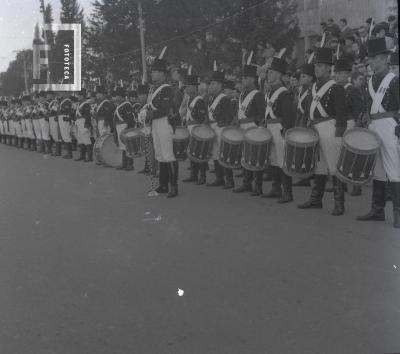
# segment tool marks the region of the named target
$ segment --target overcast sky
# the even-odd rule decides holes
[[[42,23],[42,16],[39,10],[40,0],[0,0],[0,72],[5,71],[10,61],[14,60],[16,54],[12,51],[30,48],[32,48],[32,44],[34,31],[34,27],[36,22]],[[45,0],[45,4],[51,3],[53,7],[53,12],[54,22],[57,23],[59,18],[60,0]],[[86,16],[91,12],[91,4],[92,0],[79,0],[80,5],[84,8]]]

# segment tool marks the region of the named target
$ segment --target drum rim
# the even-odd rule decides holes
[[[191,137],[197,129],[206,127],[205,128],[209,129],[209,130],[213,135],[213,137],[211,138],[205,138],[199,137],[199,136],[195,134],[196,138],[197,138],[202,141],[208,141],[216,138],[216,134],[215,132],[209,125],[205,124],[196,124],[198,125],[194,125],[191,130]]]
[[[112,138],[113,140],[113,134],[109,133],[107,133],[103,134],[100,138],[102,138],[103,136],[104,142],[109,138]],[[99,149],[100,151],[100,155],[102,158],[103,163],[109,166],[114,167],[118,166],[118,164],[116,165],[115,166],[108,163],[107,163],[101,153],[101,147]],[[120,151],[121,157],[122,155],[122,151],[119,149],[116,150]],[[114,143],[115,145],[115,142]]]
[[[370,155],[378,152],[382,145],[382,141],[378,134],[375,132],[369,129],[359,127],[355,127],[346,131],[343,136],[342,141],[342,146],[346,147],[349,151],[362,155]],[[378,147],[373,149],[365,150],[361,150],[348,144],[345,139],[346,135],[347,135],[354,131],[367,132],[374,136],[376,138],[378,143]]]
[[[319,135],[317,130],[312,128],[298,127],[294,127],[289,129],[285,132],[285,143],[289,143],[290,145],[303,146],[314,146],[318,144],[320,139]],[[288,140],[289,133],[290,135],[293,131],[297,131],[310,132],[315,136],[317,140],[314,142],[294,142],[289,139]]]
[[[239,128],[235,126],[227,126],[223,128],[221,132],[221,141],[223,140],[229,142],[234,143],[232,144],[238,145],[243,144],[244,140],[244,133],[243,129]],[[226,130],[230,130],[233,129],[241,132],[242,134],[242,140],[240,141],[233,141],[223,136],[224,132],[228,131]]]
[[[271,131],[267,128],[265,127],[258,126],[254,127],[250,127],[244,130],[244,142],[247,142],[254,145],[262,145],[269,144],[272,140],[273,139]],[[246,136],[247,132],[251,130],[255,130],[258,129],[263,129],[267,131],[270,135],[269,139],[265,141],[256,141],[249,139],[250,138]]]

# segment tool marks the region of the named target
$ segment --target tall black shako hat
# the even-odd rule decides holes
[[[353,62],[348,58],[340,58],[342,59],[338,59],[335,64],[335,71],[337,72],[344,71],[351,72],[352,70],[352,66]]]
[[[278,54],[277,56],[273,57],[271,64],[269,68],[271,70],[277,71],[278,72],[282,74],[286,74],[288,65],[286,61],[283,59],[282,58],[283,54],[286,52],[286,48],[283,48]]]
[[[304,63],[300,68],[301,73],[314,77],[315,75],[315,69],[314,64],[308,63]]]
[[[192,65],[190,65],[184,79],[184,85],[197,86],[199,85],[199,79],[198,75],[194,75],[192,72]]]
[[[126,92],[125,88],[121,85],[120,86],[116,86],[113,90],[112,93],[112,97],[120,96],[124,97],[126,96]]]
[[[151,69],[153,71],[158,71],[165,72],[165,74],[168,70],[168,64],[166,60],[164,59],[163,58],[167,47],[164,47],[159,56],[159,57],[154,60],[152,64]]]
[[[140,95],[148,95],[149,91],[149,85],[145,84],[139,84],[137,88],[137,94]]]
[[[326,64],[333,65],[333,51],[331,48],[323,47],[321,48],[317,48],[316,50],[315,59],[315,63],[322,63]]]
[[[225,75],[223,71],[218,71],[218,69],[216,61],[214,61],[214,63],[213,72],[212,70],[210,81],[214,81],[222,83],[224,83],[225,79]]]
[[[399,52],[395,51],[397,52],[393,52],[390,56],[390,59],[389,64],[392,65],[397,65],[398,67],[399,63]]]
[[[373,57],[380,54],[389,54],[391,50],[388,50],[386,46],[386,42],[385,38],[376,38],[368,40],[367,45],[367,49],[368,55],[369,57]]]
[[[243,67],[242,74],[243,77],[249,77],[256,78],[258,77],[257,72],[257,66],[251,63],[253,56],[253,51],[251,51],[248,58],[246,63]]]

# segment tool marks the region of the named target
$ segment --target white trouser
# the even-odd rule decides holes
[[[270,149],[270,166],[276,166],[282,168],[284,161],[284,154],[285,144],[284,139],[282,135],[282,131],[283,127],[280,123],[267,123],[267,127],[270,131],[272,136],[272,143]]]
[[[58,122],[55,121],[56,116],[53,116],[49,117],[50,132],[51,136],[55,142],[59,142],[60,140],[60,138],[58,130]]]
[[[39,119],[41,130],[41,136],[43,140],[48,141],[50,140],[50,131],[49,120],[48,122],[45,118],[41,118]]]
[[[221,139],[222,129],[223,131],[224,127],[219,127],[217,123],[212,123],[210,126],[214,131],[216,135],[216,137],[214,140],[212,154],[212,159],[215,160],[219,160],[220,151]]]
[[[374,179],[382,181],[400,182],[400,140],[394,133],[396,123],[394,119],[390,117],[370,121],[369,129],[377,134],[381,138],[382,144],[377,159],[374,171]]]
[[[99,136],[102,136],[104,134],[109,133],[111,132],[111,128],[109,126],[105,126],[104,124],[104,120],[99,120],[97,124],[97,125]]]
[[[154,119],[152,122],[152,134],[156,160],[160,162],[169,162],[176,161],[173,150],[173,131],[172,126],[169,124],[167,116],[162,118]]]
[[[71,133],[71,125],[70,121],[64,121],[63,117],[65,116],[61,115],[59,117],[59,123],[60,131],[62,139],[65,143],[70,143],[72,142]]]
[[[10,120],[9,123],[9,131],[10,135],[14,136],[16,135],[15,122],[16,121]]]
[[[124,143],[121,140],[121,132],[128,127],[126,123],[121,123],[123,124],[116,124],[116,130],[118,138],[118,146],[120,150],[125,151],[126,151],[126,147]]]
[[[36,139],[41,140],[42,138],[42,133],[41,129],[40,120],[38,119],[33,119],[32,121],[34,133],[36,137]]]
[[[18,138],[22,138],[23,136],[22,126],[20,121],[15,121],[14,124],[15,134]]]
[[[3,134],[1,135],[5,134],[4,125],[3,127],[3,123],[4,122],[0,121],[0,134]]]
[[[26,125],[25,124],[25,119],[21,119],[20,122],[20,124],[22,132],[22,137],[27,137]]]
[[[89,129],[85,127],[85,118],[78,118],[76,121],[77,129],[78,127],[77,136],[77,140],[78,144],[91,145],[90,132],[90,130]]]
[[[353,119],[349,119],[351,120],[347,120],[347,126],[346,131],[351,129],[355,127],[355,120]]]
[[[342,137],[335,137],[335,120],[331,119],[314,125],[314,127],[317,131],[319,135],[319,159],[316,164],[315,174],[325,175],[329,174],[334,175],[336,171],[336,167],[341,145]]]
[[[30,119],[26,119],[25,122],[26,131],[26,135],[25,136],[30,139],[35,139],[35,133],[34,135],[32,120]]]

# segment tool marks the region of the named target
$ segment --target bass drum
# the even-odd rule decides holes
[[[96,139],[93,149],[93,154],[96,161],[105,165],[112,167],[116,167],[121,165],[122,157],[122,151],[118,147],[115,142],[113,134],[106,133]]]

